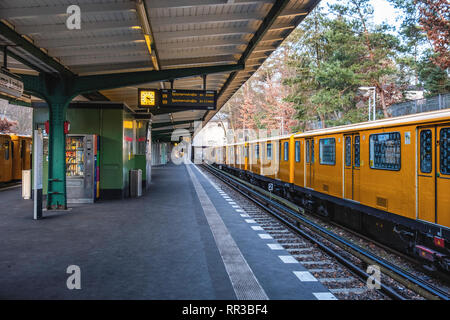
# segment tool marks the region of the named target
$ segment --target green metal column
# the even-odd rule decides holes
[[[70,101],[67,97],[53,97],[48,100],[49,106],[49,160],[47,209],[67,209],[66,190],[66,167],[65,162],[66,136],[64,132],[64,123],[66,119],[66,111]]]
[[[229,65],[167,70],[134,72],[125,73],[87,76],[77,76],[64,71],[58,74],[41,73],[37,76],[31,75],[21,75],[25,91],[43,98],[49,105],[49,158],[48,181],[47,209],[67,209],[66,190],[65,138],[64,129],[64,123],[66,119],[66,111],[72,99],[78,95],[91,93],[97,91],[150,82],[163,81],[177,78],[240,70],[244,68],[243,64],[238,65]]]

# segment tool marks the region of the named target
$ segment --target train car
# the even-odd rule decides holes
[[[376,240],[421,258],[448,271],[450,266],[450,110],[439,111],[406,116],[307,132],[279,138],[279,174],[265,176],[258,161],[242,174],[251,182],[265,188],[271,183],[274,187],[274,192],[306,208],[315,213],[370,236]],[[257,150],[256,146],[261,145],[261,141],[253,141],[249,145]],[[256,156],[259,152],[250,152]]]
[[[11,137],[8,135],[0,134],[0,183],[4,183],[12,181],[13,163],[11,148]]]
[[[27,170],[31,169],[31,146],[32,138],[23,136],[11,135],[11,143],[12,165],[12,180],[22,180],[22,170]]]

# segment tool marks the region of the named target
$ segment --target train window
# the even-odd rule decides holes
[[[24,157],[26,150],[26,142],[25,140],[21,140],[21,158],[25,158]]]
[[[325,139],[320,139],[319,144],[319,148],[320,164],[327,165],[335,165],[336,163],[336,142],[335,138],[329,138]]]
[[[352,144],[352,140],[351,136],[347,136],[346,138],[345,136],[345,166],[349,167],[350,166],[352,165],[351,150]]]
[[[450,173],[450,127],[448,128],[442,128],[440,131],[440,168],[441,174],[449,175]]]
[[[354,137],[354,166],[358,168],[360,167],[360,137],[359,135]]]
[[[10,154],[9,146],[9,142],[8,141],[4,143],[5,151],[5,155],[4,159],[7,160],[9,160]]]
[[[300,162],[301,156],[300,141],[296,141],[295,144],[295,160],[296,162]]]
[[[284,142],[284,161],[288,161],[289,159],[289,144],[288,142]]]
[[[370,135],[370,167],[373,169],[389,170],[394,171],[399,171],[401,167],[401,137],[400,133],[396,132],[386,133],[376,134]]]
[[[310,163],[310,142],[308,139],[306,142],[306,163]]]
[[[311,140],[311,163],[314,163],[315,161],[315,156],[314,151],[315,147],[314,140]]]
[[[256,144],[255,147],[255,158],[258,159],[259,159],[259,150],[260,152],[259,148],[259,144]]]
[[[282,158],[282,145],[280,141],[279,144],[279,151],[278,149],[279,157],[280,162]]]
[[[249,148],[249,146],[245,146],[244,149],[245,157],[248,158]]]
[[[272,160],[272,143],[268,143],[270,144],[267,144],[267,158],[268,160]]]
[[[420,169],[422,173],[431,173],[432,171],[432,134],[431,130],[423,130],[420,134]]]

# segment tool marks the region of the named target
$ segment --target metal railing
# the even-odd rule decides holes
[[[446,94],[442,94],[433,97],[400,103],[392,105],[388,108],[388,112],[394,117],[413,114],[425,112],[434,111],[450,108],[450,93]]]

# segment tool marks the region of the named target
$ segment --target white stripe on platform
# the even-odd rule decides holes
[[[313,293],[314,296],[319,300],[337,300],[337,299],[332,293],[328,292],[322,292],[318,293]]]
[[[289,255],[287,256],[279,256],[279,257],[284,263],[288,264],[299,263],[293,256]]]
[[[262,239],[273,239],[273,237],[268,234],[258,234],[258,236]]]
[[[262,227],[258,226],[251,226],[251,228],[255,231],[263,231],[264,229]]]
[[[295,274],[300,281],[305,282],[311,282],[318,281],[310,272],[306,271],[294,271],[293,273]]]
[[[257,222],[253,219],[245,219],[246,222],[250,224],[256,223]]]
[[[214,205],[201,184],[192,170],[190,164],[187,164],[186,167],[189,174],[195,190],[212,233],[216,244],[236,295],[237,299],[242,300],[268,300],[268,296],[258,281],[228,230]],[[195,165],[194,167],[208,180],[209,180]]]
[[[284,250],[284,248],[279,244],[267,244],[270,249],[273,250]]]

